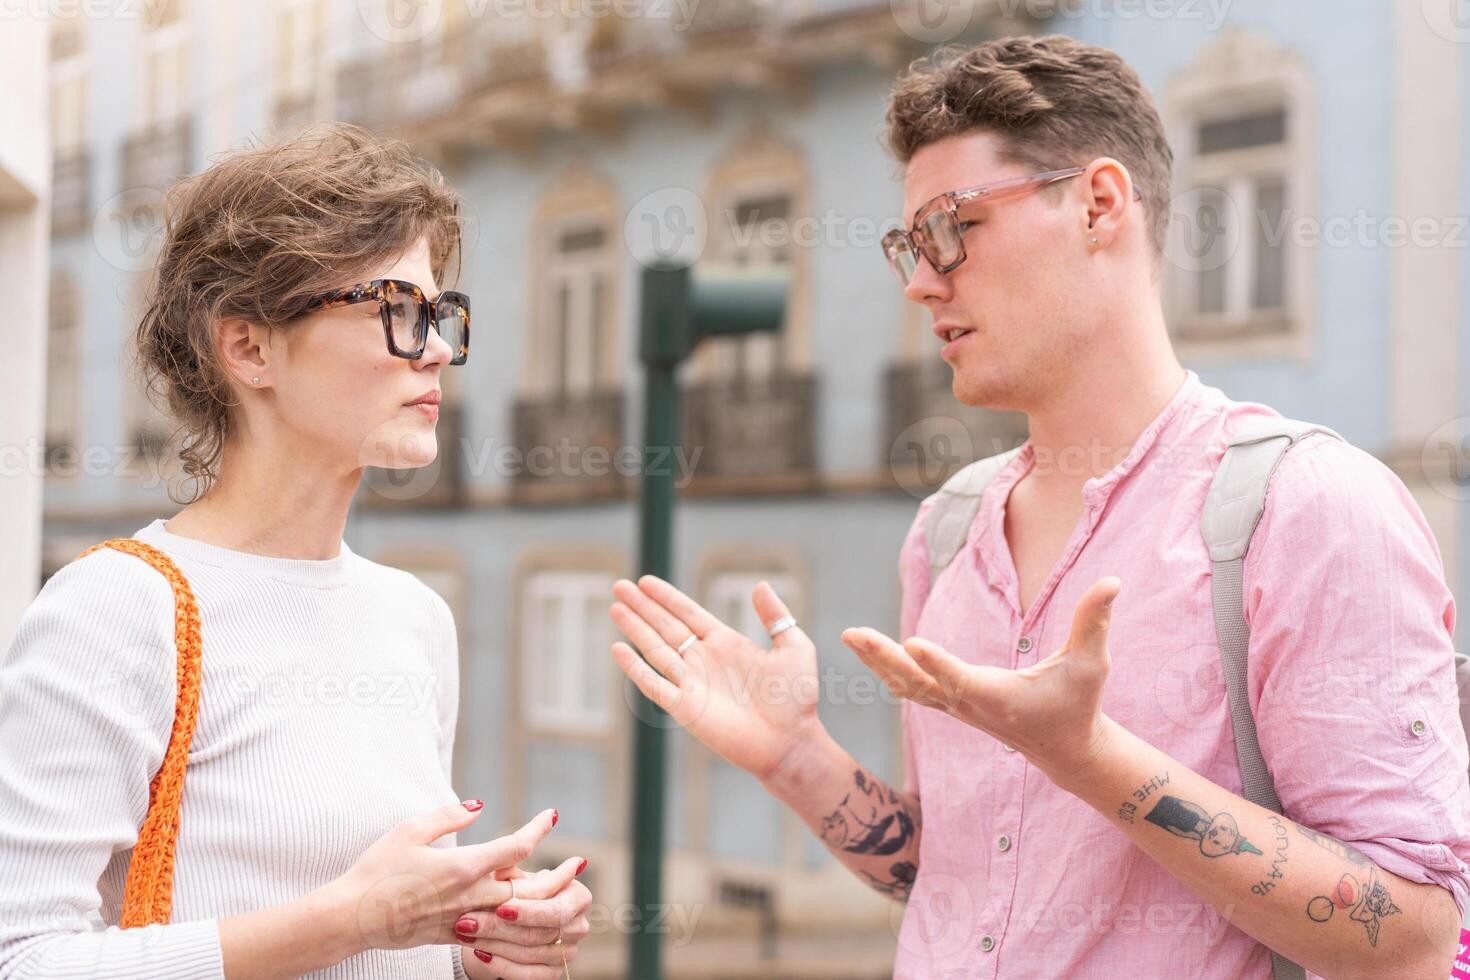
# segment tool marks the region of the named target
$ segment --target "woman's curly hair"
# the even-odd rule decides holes
[[[164,243],[149,280],[136,336],[137,372],[149,394],[177,423],[178,456],[193,491],[178,502],[195,501],[213,486],[232,427],[233,392],[216,347],[215,328],[219,320],[237,318],[276,329],[299,316],[312,296],[349,283],[390,261],[422,236],[428,240],[433,271],[440,282],[452,260],[458,277],[463,228],[460,199],[433,165],[415,156],[408,144],[345,123],[316,124],[279,141],[230,152],[201,172],[178,181],[164,195]]]

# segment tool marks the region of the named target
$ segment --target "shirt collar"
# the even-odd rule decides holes
[[[1082,493],[1084,502],[1089,511],[1098,512],[1119,483],[1143,461],[1164,436],[1183,423],[1188,414],[1185,409],[1197,402],[1203,387],[1195,371],[1187,370],[1185,378],[1170,400],[1138,436],[1123,459],[1102,476],[1091,478],[1084,483]],[[1004,505],[1013,486],[1030,471],[1035,462],[1035,448],[1028,438],[1019,452],[992,481],[985,492],[979,517],[972,527],[972,539],[986,529],[1000,530]]]

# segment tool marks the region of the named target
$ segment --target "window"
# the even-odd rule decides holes
[[[710,204],[706,260],[744,267],[782,266],[790,270],[792,281],[785,321],[779,333],[713,339],[702,344],[695,361],[700,375],[717,379],[760,380],[801,370],[805,360],[806,289],[805,275],[807,255],[815,245],[818,223],[806,218],[806,174],[801,155],[762,127],[744,134],[732,152],[712,172],[706,197]]]
[[[766,628],[755,611],[752,601],[753,591],[761,581],[767,581],[779,596],[792,608],[796,607],[798,598],[795,580],[791,575],[734,571],[718,573],[710,582],[706,607],[713,615],[732,628],[748,636],[762,645],[769,645],[770,641]]]
[[[47,358],[45,437],[45,457],[48,468],[62,467],[74,472],[77,465],[79,413],[79,305],[77,288],[69,276],[61,272],[53,273],[50,286]]]
[[[85,21],[80,17],[53,21],[51,40],[51,119],[53,154],[58,157],[73,155],[84,149],[86,120],[85,115],[86,81],[83,28]]]
[[[748,188],[731,196],[717,222],[717,233],[711,244],[715,259],[742,267],[790,266],[792,260],[791,225],[794,208],[792,193],[777,187],[765,188]],[[777,373],[783,360],[781,353],[784,332],[736,338],[722,338],[713,342],[716,374],[739,378],[765,378]]]
[[[1304,330],[1310,311],[1308,256],[1296,242],[1293,223],[1310,211],[1311,189],[1310,144],[1312,106],[1307,74],[1291,55],[1267,41],[1236,32],[1205,51],[1197,62],[1171,84],[1168,102],[1172,141],[1179,150],[1178,180],[1166,248],[1171,326],[1183,340],[1284,336]]]
[[[1182,196],[1186,240],[1182,248],[1184,315],[1187,320],[1215,319],[1238,322],[1257,317],[1283,318],[1287,256],[1283,220],[1286,212],[1287,168],[1287,111],[1278,107],[1263,111],[1200,121],[1195,131],[1196,149],[1190,173],[1191,191]]]
[[[619,388],[623,367],[617,336],[617,280],[621,242],[617,226],[618,204],[615,191],[607,181],[585,169],[575,168],[555,180],[554,187],[540,203],[532,220],[531,263],[532,333],[528,345],[527,394],[559,402],[578,401]]]
[[[139,103],[141,128],[166,126],[179,120],[186,115],[188,108],[184,101],[185,93],[191,91],[188,75],[188,26],[183,7],[184,0],[168,0],[147,5],[148,15],[144,21],[141,38],[142,48],[140,62],[142,73],[143,96]]]
[[[319,86],[317,75],[318,67],[324,63],[325,42],[322,33],[322,12],[319,0],[278,0],[274,12],[275,27],[273,61],[274,108],[277,124],[290,125],[309,120],[315,95]]]
[[[531,574],[524,584],[522,598],[521,695],[528,724],[531,728],[582,734],[604,733],[612,729],[612,682],[609,649],[616,636],[607,612],[614,576],[604,572],[544,571]]]
[[[546,347],[547,381],[552,392],[561,399],[585,398],[599,388],[603,360],[617,355],[607,349],[611,268],[608,230],[597,218],[566,221],[550,233],[545,298],[541,336]]]

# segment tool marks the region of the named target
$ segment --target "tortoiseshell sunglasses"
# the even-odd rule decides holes
[[[1074,167],[1015,178],[941,194],[922,205],[915,213],[912,230],[894,229],[885,234],[881,242],[883,253],[905,287],[914,276],[921,255],[938,274],[949,273],[968,258],[963,239],[966,223],[960,213],[962,208],[977,204],[988,204],[1019,197],[1056,182],[1086,173],[1086,167]],[[1135,188],[1133,200],[1141,200],[1141,194]]]
[[[388,349],[391,355],[407,359],[420,359],[425,351],[431,324],[453,351],[450,365],[462,365],[468,360],[470,317],[470,299],[463,293],[445,290],[431,304],[417,284],[397,279],[378,279],[370,282],[327,292],[314,297],[303,311],[303,315],[317,310],[373,301],[378,303]]]

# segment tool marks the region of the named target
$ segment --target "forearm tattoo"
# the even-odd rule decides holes
[[[1232,854],[1249,853],[1260,855],[1264,853],[1241,835],[1235,818],[1225,811],[1212,816],[1200,805],[1165,794],[1145,817],[1146,820],[1178,836],[1194,839],[1198,842],[1201,853],[1210,859]]]
[[[854,774],[855,789],[847,794],[836,809],[823,819],[821,837],[824,844],[834,851],[879,857],[904,854],[915,840],[922,823],[918,808],[912,799],[896,792],[860,768]],[[916,862],[900,859],[889,866],[887,876],[879,876],[864,870],[857,871],[872,887],[893,897],[906,898],[911,890],[917,873]]]
[[[1345,911],[1349,919],[1363,926],[1370,945],[1376,947],[1382,919],[1401,912],[1370,859],[1355,848],[1342,842],[1299,825],[1296,829],[1305,837],[1321,848],[1353,864],[1359,869],[1358,874],[1344,873],[1329,894],[1312,897],[1307,906],[1307,914],[1314,922],[1325,923],[1339,910]]]
[[[1401,913],[1376,866],[1366,855],[1349,845],[1300,825],[1293,825],[1304,839],[1354,866],[1353,871],[1342,875],[1329,894],[1314,896],[1305,911],[1314,922],[1326,923],[1340,910],[1364,928],[1370,945],[1377,946],[1382,919]],[[1236,854],[1265,854],[1241,834],[1236,819],[1227,812],[1212,815],[1198,804],[1163,794],[1143,819],[1175,835],[1196,840],[1203,855],[1212,858]],[[1284,820],[1274,815],[1269,816],[1273,831],[1271,862],[1265,876],[1250,888],[1255,895],[1265,896],[1283,879],[1291,838]],[[1133,799],[1122,802],[1116,814],[1121,821],[1132,824],[1141,804],[1170,781],[1167,771],[1152,778],[1133,793]]]

